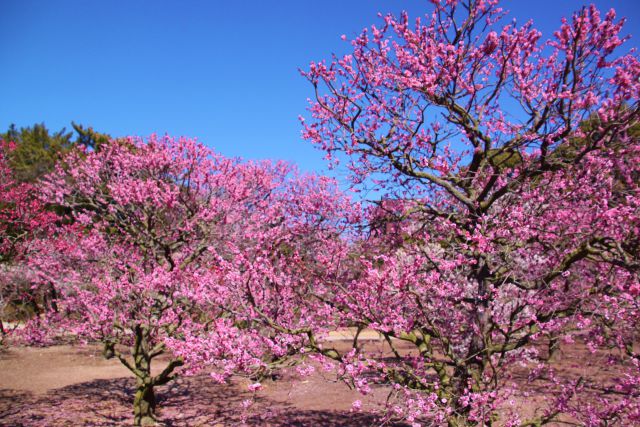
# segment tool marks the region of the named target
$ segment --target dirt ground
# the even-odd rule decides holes
[[[368,426],[377,424],[373,411],[384,403],[388,390],[387,386],[377,386],[369,396],[362,396],[335,379],[335,375],[318,369],[309,377],[301,377],[290,367],[275,381],[264,381],[262,389],[254,395],[247,389],[248,379],[237,378],[229,385],[216,384],[207,374],[182,378],[158,389],[159,416],[165,426],[213,426],[217,427],[237,425],[266,426]],[[71,347],[63,345],[43,348],[20,347],[7,349],[0,354],[0,426],[105,426],[130,425],[132,421],[131,411],[135,382],[130,373],[116,360],[106,360],[101,356],[100,347],[93,345]],[[592,364],[585,364],[585,350],[577,348],[562,354],[562,366],[568,375],[580,374]],[[537,389],[528,388],[527,411],[535,410],[536,396],[544,393],[544,384]],[[357,412],[350,411],[354,400],[362,400],[362,410]],[[611,378],[612,373],[604,363],[598,375]],[[249,409],[242,408],[245,401],[251,402]],[[373,335],[369,345],[378,345]],[[160,371],[162,365],[154,367]]]
[[[135,381],[128,370],[116,360],[104,360],[97,345],[74,347],[65,345],[42,348],[22,347],[8,349],[0,354],[0,426],[105,426],[128,425],[132,422],[131,407],[135,385]],[[370,411],[387,396],[381,388],[365,398],[335,379],[335,375],[317,370],[310,376],[302,378],[291,368],[287,368],[277,381],[263,381],[263,387],[255,395],[247,390],[249,379],[237,378],[229,385],[216,384],[208,375],[181,378],[166,386],[159,387],[157,392],[160,418],[165,426],[226,426],[246,424],[253,426],[369,426],[376,423]],[[356,414],[350,410],[354,400],[362,400],[364,410]],[[248,410],[243,409],[243,401],[250,401],[251,405]],[[160,371],[163,366],[159,362],[154,370]]]

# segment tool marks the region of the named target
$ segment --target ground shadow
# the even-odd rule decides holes
[[[13,390],[0,390],[0,426],[61,426],[86,425],[107,426],[128,424],[130,417],[127,408],[131,404],[134,381],[126,378],[118,379],[100,379],[68,386],[53,390],[45,394],[35,394]]]
[[[256,397],[247,391],[243,391],[236,385],[222,385],[214,383],[207,375],[181,379],[158,390],[159,417],[162,425],[169,427],[196,426],[234,426],[238,425],[259,426],[348,426],[363,427],[377,424],[377,418],[371,413],[353,413],[346,411],[336,411],[302,410],[287,403],[273,401],[264,397]],[[24,427],[39,426],[113,426],[130,425],[132,421],[131,410],[135,381],[131,378],[90,381],[61,388],[39,395],[14,390],[0,389],[0,426]],[[248,410],[243,410],[243,400],[252,402]]]

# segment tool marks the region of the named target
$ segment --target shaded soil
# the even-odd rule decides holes
[[[383,385],[377,386],[370,395],[364,397],[337,380],[334,373],[323,371],[319,366],[311,376],[300,377],[293,368],[284,369],[276,381],[263,381],[263,388],[255,394],[248,390],[249,379],[236,378],[228,385],[216,384],[207,374],[181,378],[157,390],[160,418],[165,426],[213,426],[217,427],[238,425],[263,426],[351,426],[364,427],[378,424],[374,412],[384,404],[389,388]],[[99,346],[90,345],[79,347],[63,345],[44,348],[16,347],[0,353],[0,426],[105,426],[130,425],[135,381],[127,369],[116,360],[106,360],[102,357]],[[554,359],[567,377],[588,376],[603,385],[616,376],[615,367],[608,366],[602,356],[592,355],[582,346],[577,345],[561,351]],[[514,377],[523,386],[517,402],[518,412],[524,415],[532,415],[543,407],[548,384],[541,382],[527,383],[525,371],[514,367]],[[378,349],[385,354],[384,345],[372,335],[366,345],[370,350]],[[354,413],[351,409],[354,400],[362,400],[362,411]],[[332,340],[335,347],[346,347],[349,342]],[[154,371],[162,369],[161,362],[156,364]]]
[[[118,361],[102,359],[99,346],[55,346],[44,348],[11,348],[0,354],[0,426],[105,426],[130,425],[132,421],[131,408],[136,381]],[[221,426],[245,424],[259,426],[370,426],[376,424],[376,418],[370,412],[386,395],[381,388],[365,398],[335,379],[335,375],[317,370],[312,376],[300,378],[293,369],[287,369],[277,381],[264,381],[262,390],[254,394],[248,391],[249,379],[237,378],[228,385],[217,384],[207,375],[182,378],[158,389],[159,416],[165,426]],[[358,413],[351,412],[352,402],[359,399],[363,402],[363,411]],[[243,400],[250,402],[249,409],[244,409]],[[154,370],[163,368],[161,362]]]

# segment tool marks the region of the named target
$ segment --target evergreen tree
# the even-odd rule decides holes
[[[64,129],[54,133],[49,132],[43,122],[29,127],[24,127],[19,130],[12,124],[6,133],[0,135],[0,139],[15,143],[15,149],[8,155],[8,163],[14,173],[15,179],[19,182],[33,182],[52,169],[58,159],[73,148],[72,132],[68,132]]]
[[[78,134],[76,144],[84,146],[92,150],[99,151],[101,147],[109,143],[112,138],[110,135],[102,133],[96,132],[92,127],[88,127],[85,129],[82,125],[72,122],[72,126]]]
[[[10,168],[14,171],[14,175],[17,182],[34,182],[43,175],[51,171],[58,160],[70,151],[76,147],[83,146],[90,150],[98,150],[110,141],[111,136],[97,132],[91,127],[85,127],[72,121],[72,127],[77,133],[77,138],[73,140],[73,132],[67,132],[65,128],[52,134],[43,123],[17,129],[13,123],[5,133],[0,133],[0,140],[15,143],[15,149],[9,154],[8,161]]]

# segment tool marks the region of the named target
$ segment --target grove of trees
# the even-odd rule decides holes
[[[259,381],[288,359],[304,356],[334,368],[341,378],[364,394],[383,383],[391,391],[380,423],[400,420],[415,425],[482,426],[536,426],[566,420],[587,426],[640,424],[640,61],[636,51],[624,49],[623,21],[590,5],[566,19],[547,41],[530,22],[519,26],[492,0],[433,0],[430,12],[421,18],[388,15],[353,39],[350,54],[314,63],[303,74],[316,94],[302,123],[305,138],[326,152],[333,166],[346,169],[355,188],[374,188],[382,199],[374,203],[355,202],[343,194],[331,178],[301,174],[284,162],[247,162],[222,156],[192,139],[163,137],[113,139],[77,125],[78,144],[65,133],[56,134],[35,167],[26,169],[15,129],[0,150],[0,242],[3,290],[9,287],[17,270],[30,282],[28,296],[39,308],[14,333],[17,338],[43,343],[64,335],[103,343],[105,356],[118,358],[135,375],[134,425],[156,423],[155,387],[205,368],[220,383],[239,373]],[[572,376],[556,370],[555,349],[580,344],[615,368],[616,377],[604,383],[587,376]],[[525,415],[521,408],[528,384],[543,382],[547,391],[535,410]],[[383,336],[390,358],[366,350],[358,338],[365,328]],[[346,352],[323,341],[325,334],[345,328],[356,330],[350,348]],[[152,362],[160,356],[169,363],[158,374],[151,374]]]

